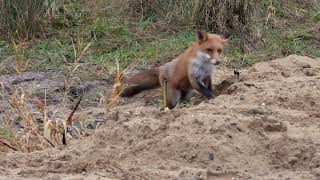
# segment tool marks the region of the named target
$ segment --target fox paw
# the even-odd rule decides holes
[[[212,98],[213,96],[213,92],[209,90],[205,91],[203,95],[208,98]]]
[[[159,110],[165,112],[171,110],[167,107],[166,108],[162,108]]]

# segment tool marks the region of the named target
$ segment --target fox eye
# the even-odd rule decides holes
[[[217,50],[220,55],[222,51],[222,50],[223,49],[219,49]]]
[[[213,49],[209,48],[207,48],[206,51],[209,52],[213,52]]]

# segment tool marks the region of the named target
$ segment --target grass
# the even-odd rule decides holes
[[[39,31],[41,27],[42,21],[41,17],[46,14],[44,13],[47,9],[47,4],[51,4],[52,0],[26,0],[22,1],[18,0],[1,0],[0,5],[0,31],[3,33],[8,35],[8,37],[14,36],[18,38],[24,39],[28,39],[34,36]]]
[[[15,134],[8,129],[10,128],[0,128],[0,137],[1,139],[5,139],[9,141],[13,141],[15,138]]]
[[[191,44],[194,39],[194,34],[186,32],[188,33],[183,33],[175,35],[170,36],[165,39],[159,39],[155,41],[149,43],[143,44],[137,44],[133,47],[129,48],[121,48],[111,52],[99,53],[95,53],[91,54],[90,59],[91,62],[101,64],[113,66],[114,60],[118,60],[122,69],[133,61],[137,59],[143,64],[145,65],[151,60],[162,58],[172,58],[176,54],[180,53]]]
[[[85,55],[86,63],[97,64],[103,65],[109,68],[113,73],[115,69],[111,69],[115,66],[115,60],[118,60],[120,64],[122,69],[124,68],[132,62],[138,59],[141,63],[145,65],[151,60],[168,57],[169,59],[175,55],[180,53],[192,43],[195,38],[193,33],[186,32],[170,36],[164,39],[158,39],[154,41],[147,43],[143,43],[139,44],[138,42],[133,46],[129,48],[119,48],[114,51],[107,50],[105,51],[93,50]],[[30,49],[26,50],[25,55],[27,59],[31,59],[29,68],[34,71],[41,70],[46,70],[54,68],[61,68],[69,63],[73,63],[75,57],[72,43],[71,45],[57,40],[53,41],[48,40],[45,40],[38,42]]]
[[[137,21],[128,18],[118,12],[110,11],[111,6],[105,10],[99,10],[94,13],[85,8],[81,8],[84,2],[66,1],[65,8],[66,13],[63,15],[57,15],[50,24],[50,37],[31,41],[32,47],[24,51],[24,57],[30,61],[26,70],[40,71],[57,68],[63,68],[71,63],[77,62],[95,64],[106,67],[110,74],[116,74],[115,64],[116,60],[120,63],[120,68],[123,69],[133,61],[138,60],[141,66],[146,66],[150,61],[159,60],[162,62],[168,61],[185,50],[195,39],[194,32],[189,30],[177,32],[163,31],[162,24],[158,24],[157,20],[154,16],[146,17]],[[286,0],[281,1],[275,1],[271,4],[266,1],[264,8],[273,7],[274,12],[270,14],[268,21],[263,17],[257,20],[256,26],[260,33],[260,41],[258,46],[252,51],[246,52],[241,48],[242,44],[241,34],[234,34],[224,53],[225,66],[231,68],[241,68],[250,66],[257,62],[278,58],[292,54],[305,55],[312,57],[320,57],[319,46],[319,34],[314,24],[318,24],[320,20],[320,4],[315,4],[307,5],[293,1],[286,4]],[[14,54],[14,50],[10,41],[0,41],[0,64]],[[7,70],[2,66],[0,69],[0,73],[8,73],[13,71]]]
[[[250,66],[257,62],[278,58],[292,54],[305,55],[313,57],[320,57],[320,52],[316,44],[318,40],[314,38],[316,35],[312,29],[302,27],[297,30],[284,32],[276,29],[266,29],[265,42],[261,48],[249,53],[243,53],[239,47],[240,40],[235,37],[233,39],[227,47],[226,51],[224,52],[225,66],[231,68],[241,68]],[[186,48],[190,46],[195,39],[195,36],[193,32],[183,32],[145,43],[136,43],[130,47],[117,48],[117,49],[113,51],[108,49],[106,51],[96,50],[98,51],[92,50],[84,57],[86,63],[102,65],[113,75],[115,72],[115,60],[118,60],[120,64],[120,68],[123,69],[128,65],[135,60],[139,60],[141,66],[147,66],[151,60],[162,60],[162,63],[168,61],[184,51]],[[72,44],[63,43],[57,40],[55,41],[44,40],[37,43],[30,49],[26,50],[25,54],[26,58],[31,59],[29,66],[29,70],[36,71],[40,71],[58,68],[63,68],[67,64],[73,62],[75,58]]]

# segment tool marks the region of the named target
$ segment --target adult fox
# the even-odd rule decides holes
[[[183,53],[171,61],[161,66],[151,69],[143,71],[126,80],[128,86],[122,91],[121,96],[124,97],[129,97],[141,92],[141,91],[154,88],[161,86],[167,88],[167,95],[166,99],[168,108],[173,109],[177,103],[189,96],[191,90],[194,89],[210,99],[213,96],[211,76],[214,69],[214,66],[220,64],[220,56],[225,44],[228,40],[222,35],[212,34],[198,30],[197,34],[198,40],[189,48]]]

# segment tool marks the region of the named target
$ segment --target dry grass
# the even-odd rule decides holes
[[[3,100],[5,100],[12,107],[13,113],[8,111],[9,115],[4,121],[8,121],[5,128],[9,130],[12,129],[12,133],[16,137],[9,142],[0,139],[2,144],[13,150],[16,150],[25,152],[29,152],[37,150],[41,150],[50,147],[57,147],[67,143],[67,127],[73,127],[73,123],[74,121],[73,116],[78,107],[80,103],[82,98],[80,98],[73,110],[66,118],[62,119],[52,117],[48,118],[48,110],[46,104],[46,97],[44,102],[35,96],[31,98],[32,95],[24,90],[23,88],[18,88],[11,96],[7,98],[0,94]],[[42,124],[37,123],[34,121],[39,113],[33,105],[34,103],[42,114]],[[18,120],[23,129],[17,131],[14,124]],[[10,142],[14,144],[16,145],[10,145]]]
[[[104,108],[106,113],[108,113],[111,107],[117,103],[120,98],[120,95],[123,89],[123,77],[129,72],[133,69],[135,68],[139,61],[137,59],[130,64],[122,71],[120,70],[120,66],[118,61],[116,61],[117,72],[115,76],[115,80],[113,86],[111,94],[111,95],[108,99],[108,96],[103,96],[100,101],[100,104],[103,104]]]
[[[29,60],[25,58],[25,49],[27,49],[29,45],[25,42],[20,42],[18,45],[13,39],[13,48],[15,56],[15,70],[18,75],[21,75],[27,68],[29,61]]]
[[[43,0],[0,0],[0,20],[1,30],[5,32],[5,33],[11,36],[13,35],[18,37],[23,38],[29,39],[30,38],[40,31],[41,23],[41,19],[46,11],[47,4],[51,1]]]
[[[18,150],[29,152],[35,150],[39,150],[49,146],[54,146],[51,142],[51,141],[44,137],[42,133],[39,131],[34,122],[34,117],[35,113],[29,101],[28,94],[22,88],[18,88],[14,93],[9,99],[8,101],[11,106],[16,113],[21,119],[21,124],[23,127],[23,131],[22,133],[17,140],[19,146]]]
[[[76,42],[78,43],[75,44],[73,40],[72,42],[74,53],[74,63],[79,63],[86,54],[90,53],[89,48],[90,50],[90,48],[93,44],[95,40],[95,38],[93,38],[90,42],[86,43],[85,44],[84,40],[79,38]]]
[[[237,33],[243,35],[242,41],[245,43],[251,42],[256,40],[254,35],[253,18],[255,15],[255,8],[257,4],[255,0],[234,0],[218,1],[214,0],[202,1],[176,0],[177,1],[165,0],[142,0],[138,1],[134,0],[126,0],[128,4],[129,12],[136,17],[137,17],[144,21],[149,20],[165,23],[172,27],[184,30],[203,29],[216,33]],[[248,51],[253,47],[244,47]]]
[[[66,127],[64,122],[58,119],[48,119],[47,115],[46,98],[44,104],[38,97],[34,97],[34,100],[37,106],[41,111],[43,115],[43,117],[44,137],[49,141],[52,146],[57,146],[63,144],[62,140],[65,133],[65,127]]]
[[[44,35],[44,31],[47,29],[46,25],[49,25],[52,20],[58,15],[61,8],[63,8],[64,0],[0,0],[0,32],[2,32],[1,36],[5,38],[11,37],[13,36],[20,39],[29,40],[34,37],[38,37]]]

